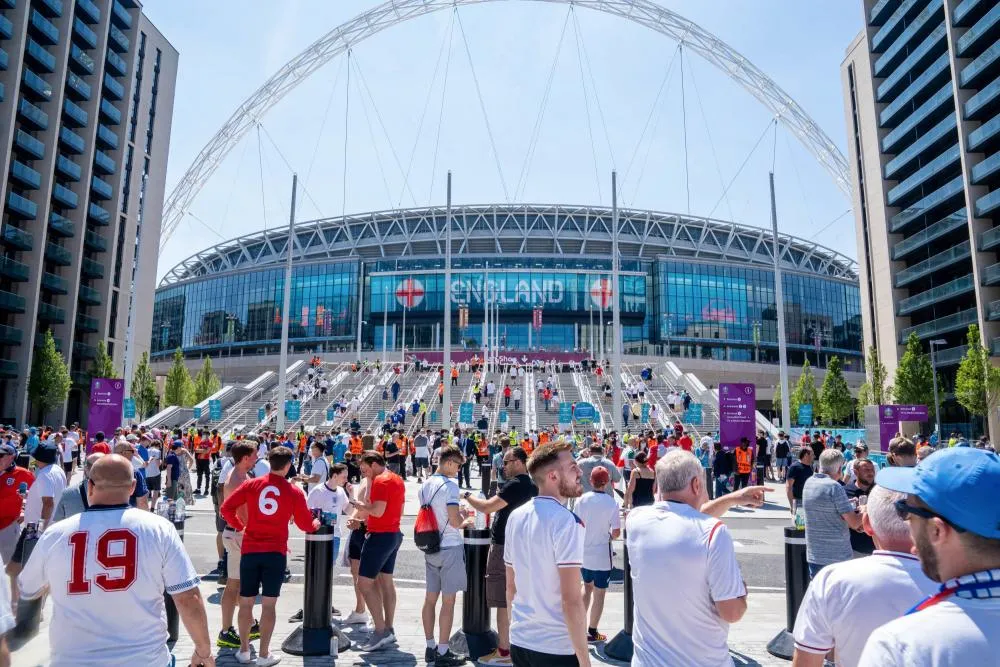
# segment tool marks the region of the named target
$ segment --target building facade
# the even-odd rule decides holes
[[[995,226],[1000,203],[1000,4],[978,0],[863,0],[866,27],[848,48],[842,71],[857,238],[865,346],[873,345],[890,372],[894,372],[910,332],[915,332],[928,350],[933,342],[942,379],[942,422],[966,422],[969,418],[950,398],[958,365],[966,350],[966,335],[969,325],[978,323],[984,345],[1000,356],[1000,229]]]
[[[452,340],[455,347],[481,348],[487,307],[496,314],[498,345],[509,350],[589,351],[609,356],[612,341],[611,210],[592,207],[502,205],[453,208]],[[667,355],[680,358],[778,363],[775,295],[771,232],[720,221],[647,211],[620,211],[619,239],[622,262],[618,292],[625,353]],[[294,237],[289,329],[292,352],[409,350],[441,349],[443,344],[445,209],[425,207],[298,223]],[[163,361],[180,348],[188,358],[275,355],[280,345],[287,229],[274,229],[232,240],[197,254],[168,271],[156,292],[152,326],[152,357]],[[809,242],[782,235],[779,240],[790,363],[825,366],[832,355],[839,355],[848,370],[861,370],[861,316],[855,264],[851,260]]]
[[[5,178],[0,179],[0,194],[4,203],[0,244],[0,418],[6,424],[40,418],[29,410],[27,387],[34,349],[50,329],[70,368],[74,385],[64,414],[46,416],[54,421],[79,419],[86,410],[90,368],[98,341],[105,340],[117,368],[123,370],[131,330],[136,353],[148,348],[149,314],[139,313],[129,327],[130,299],[147,304],[152,301],[178,53],[142,13],[136,0],[0,0],[0,152]]]

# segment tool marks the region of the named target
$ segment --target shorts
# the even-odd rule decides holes
[[[177,494],[177,483],[173,481],[166,487],[165,494],[168,500],[176,500]]]
[[[393,575],[397,553],[402,542],[402,533],[397,532],[387,533],[368,533],[365,539],[361,552],[359,568],[359,576],[374,580],[379,574]]]
[[[161,475],[157,475],[151,477],[147,476],[146,479],[147,487],[150,492],[155,491],[161,491]]]
[[[593,584],[596,589],[608,589],[611,575],[611,570],[593,570],[581,568],[582,579],[584,584]]]
[[[504,544],[491,544],[489,550],[485,578],[485,587],[486,599],[488,608],[496,608],[503,609],[507,608],[506,591],[506,566],[504,560]]]
[[[219,533],[223,533],[225,530],[227,525],[226,521],[222,518],[217,509],[216,508],[215,519],[216,531]]]
[[[511,647],[511,656],[513,664],[518,667],[579,667],[579,662],[574,654],[549,654],[520,647],[512,644]]]
[[[426,593],[441,593],[445,595],[452,595],[466,590],[467,580],[464,557],[464,546],[446,547],[433,554],[425,554],[425,569]]]
[[[256,597],[258,593],[265,597],[279,597],[288,557],[283,553],[268,552],[270,553],[249,553],[241,556],[239,569],[240,579],[240,597]]]
[[[241,573],[241,557],[242,535],[231,529],[227,529],[222,532],[222,540],[226,553],[226,563],[227,567],[226,572],[231,575],[236,574],[232,578],[237,578]]]
[[[414,457],[414,468],[429,468],[429,462],[428,458],[424,457]]]
[[[348,547],[348,554],[349,560],[360,560],[363,544],[364,546],[366,531],[366,527],[363,522],[359,528],[352,531]]]
[[[7,563],[11,562],[12,557],[22,532],[20,524],[15,521],[6,527],[0,530],[0,561]]]

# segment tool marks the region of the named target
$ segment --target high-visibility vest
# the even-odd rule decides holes
[[[539,433],[538,440],[540,446],[549,443],[549,435],[547,431],[543,431]]]
[[[457,368],[452,368],[451,371],[451,376],[452,378],[456,378],[459,376],[459,372]]]
[[[734,451],[737,464],[737,474],[749,474],[752,469],[752,464],[751,460],[752,456],[752,452],[749,447],[744,450],[742,447],[737,447]]]
[[[522,442],[522,448],[526,454],[530,456],[533,450],[533,441],[529,438],[525,438]]]
[[[477,444],[477,452],[479,457],[486,457],[488,453],[488,449],[486,444],[485,439],[480,439]]]
[[[362,440],[358,435],[350,439],[350,450],[353,455],[360,455],[362,452]]]

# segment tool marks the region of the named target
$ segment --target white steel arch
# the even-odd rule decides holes
[[[180,222],[194,198],[239,140],[284,96],[329,61],[365,39],[405,21],[437,11],[461,6],[512,0],[388,0],[327,33],[286,64],[240,105],[225,124],[203,148],[165,202],[160,243],[161,252]],[[678,41],[724,72],[771,111],[796,137],[830,175],[845,194],[849,193],[847,160],[833,142],[804,110],[770,78],[729,45],[691,21],[649,0],[525,0],[558,4],[570,4],[616,16],[649,28]]]

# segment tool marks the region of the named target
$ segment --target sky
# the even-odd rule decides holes
[[[785,126],[772,127],[772,113],[716,66],[666,36],[623,19],[558,2],[503,0],[436,12],[394,26],[353,45],[350,54],[335,57],[285,94],[233,147],[200,192],[160,255],[158,276],[197,251],[237,236],[287,224],[292,170],[300,175],[297,221],[403,207],[445,204],[445,172],[453,171],[455,204],[521,203],[610,205],[610,171],[618,170],[622,206],[711,217],[759,227],[770,226],[768,171],[775,170],[779,229],[857,258],[849,199]],[[167,177],[168,194],[233,112],[282,66],[324,35],[379,4],[376,0],[144,0],[144,12],[180,52]],[[759,68],[803,108],[845,155],[847,139],[839,68],[847,46],[862,27],[861,0],[654,0],[718,37]]]

